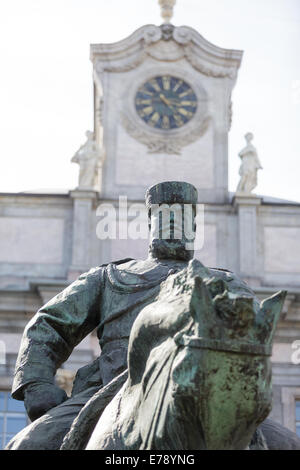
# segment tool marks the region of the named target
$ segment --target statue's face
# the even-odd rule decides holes
[[[86,132],[86,138],[87,136],[88,140],[92,140],[94,135],[93,132],[89,131]]]
[[[248,133],[248,135],[247,133],[245,137],[248,144],[249,143],[253,140],[254,137],[252,133]]]
[[[170,259],[187,261],[193,258],[194,253],[193,248],[193,241],[195,237],[196,229],[195,221],[196,207],[190,204],[174,204],[172,205],[163,204],[159,205],[152,205],[150,213],[150,242],[149,251],[152,257],[163,259]]]

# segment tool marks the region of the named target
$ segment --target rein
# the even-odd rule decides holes
[[[270,345],[253,344],[244,342],[238,342],[205,338],[203,337],[183,335],[181,333],[177,333],[174,337],[174,340],[177,345],[191,348],[204,349],[219,351],[224,351],[242,354],[252,355],[267,356],[272,356],[272,346]]]

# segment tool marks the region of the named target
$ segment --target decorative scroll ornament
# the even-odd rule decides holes
[[[193,30],[190,29],[190,28],[183,26],[178,27],[174,28],[173,33],[173,40],[180,44],[185,45],[191,42],[193,38]]]
[[[184,53],[185,57],[195,69],[207,76],[210,76],[216,78],[223,78],[228,77],[235,80],[237,73],[237,69],[234,67],[223,67],[215,65],[209,64],[205,64],[203,60],[195,54],[191,46],[185,46],[185,51]]]
[[[149,153],[154,153],[175,154],[180,155],[183,147],[193,143],[205,134],[208,129],[210,121],[210,117],[207,117],[195,127],[190,130],[186,130],[179,135],[168,135],[156,134],[143,128],[139,125],[136,124],[135,120],[131,119],[128,114],[123,113],[121,117],[123,126],[129,135],[141,143],[147,146]]]
[[[152,25],[146,25],[148,26],[144,27],[144,31],[143,38],[146,44],[149,44],[154,43],[162,39],[162,29],[156,26]]]
[[[99,61],[96,66],[96,71],[100,74],[104,72],[118,73],[127,72],[131,70],[135,69],[144,61],[146,57],[146,53],[142,52],[136,57],[130,58],[118,63],[112,64],[101,62]]]
[[[182,47],[174,41],[160,41],[150,45],[146,50],[147,54],[154,59],[158,61],[167,62],[175,62],[185,57],[185,52],[183,47]]]

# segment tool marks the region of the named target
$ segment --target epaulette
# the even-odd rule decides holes
[[[127,263],[127,262],[135,260],[132,258],[126,258],[124,259],[123,259],[115,261],[110,262],[110,263],[103,264],[99,267],[105,267],[109,265],[110,264],[118,265]]]

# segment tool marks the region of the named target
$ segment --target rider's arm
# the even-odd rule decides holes
[[[69,357],[74,347],[100,323],[100,295],[103,284],[103,267],[93,269],[82,275],[78,279],[39,310],[25,328],[17,361],[12,391],[12,397],[22,400],[24,396],[24,389],[29,384],[40,383],[53,384],[55,372]]]

